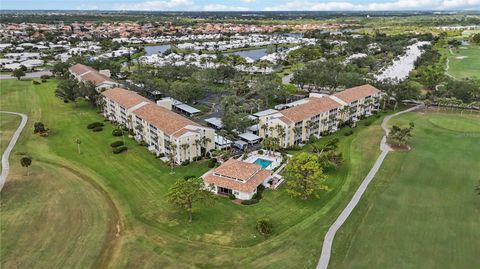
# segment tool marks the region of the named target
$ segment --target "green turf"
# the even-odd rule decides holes
[[[200,175],[209,169],[205,162],[175,168],[175,174],[171,176],[169,168],[145,149],[127,138],[128,153],[112,155],[109,144],[116,139],[111,135],[112,127],[108,122],[103,132],[94,133],[86,129],[86,124],[104,120],[91,106],[81,101],[78,105],[64,103],[54,96],[55,81],[40,85],[32,85],[31,81],[2,80],[0,104],[4,110],[12,110],[27,113],[30,117],[26,129],[14,151],[12,176],[7,182],[1,201],[10,205],[1,208],[4,225],[1,232],[5,242],[1,247],[2,265],[9,267],[17,261],[25,268],[37,261],[47,265],[53,258],[58,265],[63,256],[68,257],[71,267],[79,267],[154,268],[313,268],[317,263],[324,235],[330,224],[343,208],[379,154],[378,143],[382,135],[378,118],[369,128],[360,123],[353,135],[347,137],[342,135],[345,130],[335,135],[341,138],[340,148],[345,158],[345,164],[340,170],[330,173],[328,182],[333,191],[321,195],[320,199],[305,202],[288,196],[283,189],[265,192],[261,203],[250,206],[237,205],[224,198],[211,207],[195,207],[194,222],[188,225],[186,214],[175,211],[166,201],[167,190],[175,180],[186,175]],[[45,244],[40,255],[33,255],[34,249],[21,250],[28,240],[23,245],[12,239],[37,231],[37,219],[25,218],[20,221],[13,217],[14,213],[29,216],[33,209],[45,216],[58,215],[43,220],[61,235],[68,234],[53,241],[51,230],[45,230],[30,239],[32,247]],[[274,234],[267,239],[254,232],[256,220],[268,217],[274,225]],[[25,178],[18,162],[21,152],[30,154],[34,159],[32,176]],[[33,135],[31,131],[34,121],[42,121],[51,131],[48,139]],[[81,154],[77,153],[75,139],[81,138]],[[17,180],[25,180],[30,183],[13,188]],[[72,212],[83,211],[86,219],[75,216]],[[69,205],[62,209],[62,199],[68,199]],[[72,250],[67,253],[58,251],[58,249]],[[55,221],[57,217],[68,221]],[[119,237],[115,236],[119,228]],[[20,228],[12,229],[17,224]],[[46,181],[50,184],[39,184]]]
[[[21,121],[21,117],[20,116],[12,115],[13,114],[0,113],[0,156],[4,154],[3,153],[8,145],[14,133]],[[1,168],[1,163],[0,166]]]
[[[480,251],[480,196],[474,191],[480,180],[480,115],[465,113],[461,116],[453,113],[428,111],[428,113],[408,113],[391,122],[406,126],[412,120],[415,124],[414,136],[411,142],[413,149],[408,152],[390,153],[359,204],[335,239],[331,264],[332,268],[479,268],[478,255]]]
[[[462,46],[458,49],[451,51],[454,53],[446,52],[448,56],[449,62],[449,70],[448,68],[447,73],[459,79],[464,78],[480,78],[480,46],[469,45],[467,46]]]

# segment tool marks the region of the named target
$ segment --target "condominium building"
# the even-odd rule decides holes
[[[138,141],[143,141],[147,143],[150,151],[156,154],[173,154],[177,164],[179,164],[187,160],[191,161],[196,157],[204,155],[214,148],[214,133],[213,129],[202,126],[162,106],[158,105],[144,97],[134,92],[120,88],[113,88],[102,92],[104,99],[104,108],[103,113],[108,119],[119,123],[134,131],[135,137]]]
[[[81,64],[75,64],[69,68],[70,74],[74,76],[78,81],[86,82],[88,81],[94,83],[97,90],[99,92],[106,89],[115,87],[120,85],[110,78],[110,72],[107,70],[98,71],[91,67]]]
[[[270,137],[278,138],[281,147],[286,147],[302,143],[306,141],[312,136],[318,137],[323,133],[337,131],[340,122],[354,122],[363,116],[369,116],[379,105],[379,99],[382,93],[377,89],[370,85],[364,85],[345,90],[336,94],[330,95],[311,93],[309,97],[286,105],[287,109],[279,110],[271,109],[254,114],[258,118],[259,126],[259,136],[263,138]]]

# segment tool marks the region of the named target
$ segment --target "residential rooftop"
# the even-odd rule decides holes
[[[346,102],[346,103],[350,103],[372,95],[376,94],[380,92],[381,91],[371,85],[367,84],[366,84],[364,85],[363,85],[347,89],[343,91],[337,93],[332,96],[334,96]]]
[[[216,185],[222,187],[245,192],[251,192],[263,182],[271,175],[271,171],[264,169],[258,164],[250,163],[235,159],[230,159],[217,168],[204,174],[203,178],[206,183]]]

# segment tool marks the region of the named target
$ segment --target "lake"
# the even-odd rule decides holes
[[[244,57],[248,57],[254,60],[257,60],[264,56],[268,54],[266,48],[259,48],[261,49],[256,49],[239,51],[235,52],[225,53],[225,55],[231,55],[231,54],[240,56],[246,58]]]
[[[144,49],[145,51],[147,56],[150,56],[154,54],[162,53],[169,49],[170,49],[171,46],[168,44],[163,44],[165,45],[161,45],[145,46]]]

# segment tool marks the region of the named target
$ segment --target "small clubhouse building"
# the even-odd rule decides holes
[[[260,164],[246,162],[238,159],[230,159],[218,167],[209,171],[202,176],[202,178],[206,184],[213,186],[212,191],[217,194],[229,195],[232,194],[238,199],[243,200],[250,200],[257,192],[258,186],[262,184],[267,185],[273,171],[262,168]]]

